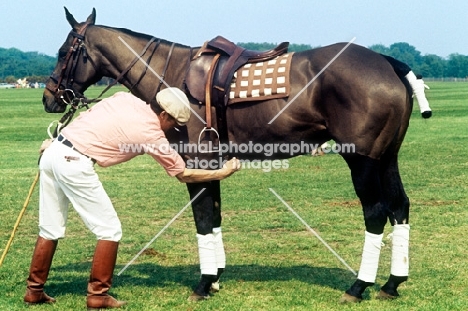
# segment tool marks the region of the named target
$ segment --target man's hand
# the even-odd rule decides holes
[[[230,160],[226,162],[221,170],[226,174],[225,177],[228,177],[241,168],[241,162],[235,157]]]
[[[221,180],[228,177],[241,168],[241,164],[239,160],[235,158],[233,158],[226,162],[221,169],[215,170],[191,169],[185,168],[184,172],[180,173],[176,176],[179,181],[185,183],[194,183],[205,182],[213,180]]]
[[[47,139],[43,141],[39,151],[39,154],[42,154],[43,153],[45,149],[49,147],[53,140],[51,139]]]

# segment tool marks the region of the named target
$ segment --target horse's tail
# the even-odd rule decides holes
[[[381,54],[392,66],[395,72],[400,78],[401,79],[405,78],[405,77],[411,70],[411,68],[407,64],[396,59],[390,56]]]
[[[387,55],[381,54],[390,64],[393,68],[395,72],[405,86],[408,93],[412,96],[413,92],[413,90],[407,78],[406,77],[411,70],[411,68],[407,64],[392,57]]]
[[[405,86],[409,94],[416,96],[420,109],[423,118],[430,118],[432,115],[432,111],[425,95],[425,88],[429,89],[428,85],[425,85],[421,75],[415,75],[407,64],[396,59],[390,56],[385,55],[381,54],[392,66],[395,72]]]

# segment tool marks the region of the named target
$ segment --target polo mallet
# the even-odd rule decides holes
[[[28,205],[34,189],[39,179],[39,171],[38,171],[34,180],[31,186],[27,197],[25,201],[22,209],[19,214],[15,224],[9,240],[1,257],[0,262],[0,266],[2,265],[8,251],[12,243],[16,231],[23,216]]]

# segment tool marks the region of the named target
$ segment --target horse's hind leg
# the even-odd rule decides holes
[[[389,221],[393,227],[392,242],[391,272],[388,280],[381,290],[377,297],[381,299],[390,299],[395,298],[399,295],[397,291],[397,287],[408,278],[409,266],[409,233],[410,229],[409,222],[409,200],[404,190],[402,182],[400,177],[397,160],[397,156],[393,154],[388,158],[381,159],[389,165],[384,165],[381,173],[384,192],[385,197],[389,204],[390,211],[389,216]]]
[[[205,183],[187,184],[191,199],[199,195],[192,203],[192,207],[197,233],[199,255],[201,275],[200,281],[193,293],[188,300],[198,300],[207,298],[212,284],[218,280],[220,275],[224,269],[225,262],[224,247],[222,242],[221,227],[221,209],[219,181]]]
[[[362,300],[362,295],[366,288],[374,284],[376,278],[380,254],[381,245],[384,229],[388,215],[388,210],[383,199],[383,192],[380,179],[380,161],[356,154],[350,155],[343,155],[351,171],[352,179],[356,193],[362,204],[366,230],[362,257],[358,277],[354,283],[346,292],[342,297],[341,302],[358,302]]]

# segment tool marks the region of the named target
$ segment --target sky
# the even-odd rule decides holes
[[[65,17],[64,6],[68,8],[78,22],[85,21],[95,7],[97,13],[96,24],[129,29],[181,44],[192,46],[200,46],[206,41],[220,35],[234,42],[280,43],[287,40],[292,44],[307,44],[313,47],[324,46],[338,42],[349,42],[354,39],[354,43],[368,47],[375,44],[382,44],[388,47],[394,43],[405,42],[415,47],[422,55],[433,54],[444,58],[455,53],[468,56],[468,0],[443,1],[439,0],[396,0],[392,1],[370,0],[320,0],[242,0],[230,1],[222,0],[214,1],[202,0],[194,1],[182,0],[110,1],[98,0],[62,1],[58,0],[22,1],[2,1],[0,8],[0,48],[16,48],[25,52],[38,52],[54,57],[71,29]]]

